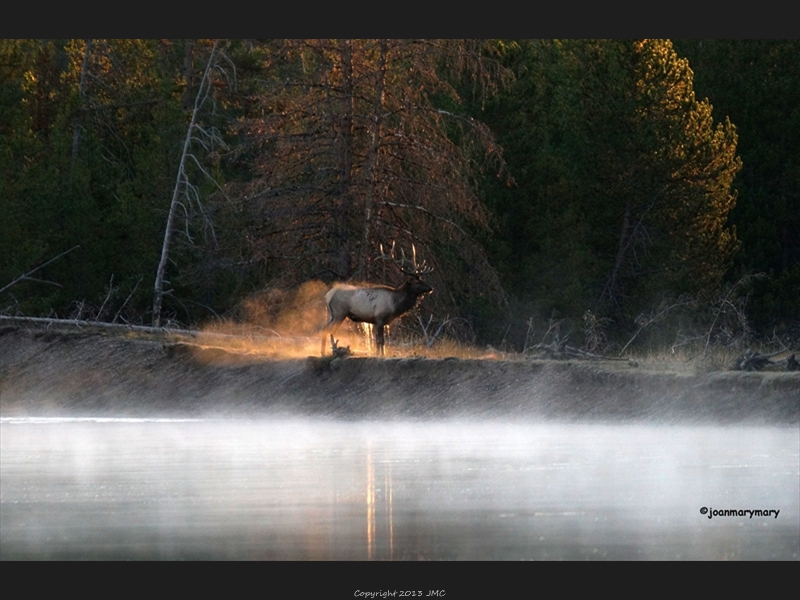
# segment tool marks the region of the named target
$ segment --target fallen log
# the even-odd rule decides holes
[[[785,359],[773,362],[772,358],[787,351],[785,349],[766,355],[755,352],[749,347],[742,356],[736,359],[733,366],[733,370],[748,371],[759,371],[770,368],[777,369],[783,368],[788,371],[795,371],[800,369],[794,354]]]
[[[289,337],[270,330],[271,336],[251,331],[243,331],[239,333],[230,333],[162,327],[157,327],[86,320],[12,316],[0,315],[0,326],[5,325],[17,326],[32,325],[42,327],[47,330],[64,329],[74,331],[111,331],[123,334],[133,332],[145,334],[155,338],[176,339],[192,342],[202,342],[217,341],[221,343],[245,340],[252,341],[273,341],[277,339],[282,339],[288,342],[305,342],[307,338],[301,336]]]

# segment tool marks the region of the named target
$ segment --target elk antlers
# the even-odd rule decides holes
[[[421,264],[417,264],[416,249],[412,243],[412,254],[411,261],[407,258],[403,249],[401,247],[401,257],[399,260],[396,255],[395,242],[393,241],[388,256],[385,252],[382,244],[380,244],[380,258],[393,261],[396,266],[405,274],[409,276],[416,277],[432,272],[434,267],[429,267],[424,259]]]

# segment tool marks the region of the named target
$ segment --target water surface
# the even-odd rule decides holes
[[[443,422],[350,422],[296,419],[222,420],[184,419],[62,419],[0,418],[0,558],[72,558],[376,560],[663,559],[798,559],[800,555],[800,435],[796,427],[605,425],[451,421]],[[780,510],[775,516],[712,516],[718,510]]]

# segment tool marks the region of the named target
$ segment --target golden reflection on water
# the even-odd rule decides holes
[[[371,444],[367,445],[367,488],[366,492],[367,508],[367,549],[368,559],[371,560],[374,558],[374,540],[375,518],[375,498],[374,471]]]
[[[371,443],[368,443],[366,448],[367,484],[366,492],[367,524],[367,554],[368,560],[375,560],[376,546],[378,551],[388,546],[388,560],[394,560],[394,536],[392,471],[390,462],[384,462],[386,469],[383,475],[383,488],[376,487],[375,464]],[[379,527],[384,530],[387,538],[382,544],[378,531]]]
[[[387,491],[388,503],[389,540],[390,556],[389,555],[390,560],[394,560],[394,533],[393,522],[392,483],[391,463],[388,463],[388,470],[385,481],[385,487]]]

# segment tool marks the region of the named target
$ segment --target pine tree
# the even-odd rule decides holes
[[[767,334],[799,326],[800,304],[800,109],[800,79],[796,76],[800,68],[800,40],[676,40],[675,45],[681,55],[687,57],[695,73],[694,83],[699,95],[708,98],[717,114],[726,115],[736,124],[739,137],[738,152],[742,156],[743,167],[733,186],[738,193],[737,204],[729,216],[743,245],[729,277],[735,281],[747,273],[762,273],[768,276],[757,281],[750,297],[748,313],[757,329]]]
[[[742,163],[736,155],[737,134],[731,122],[714,123],[710,103],[695,98],[689,64],[677,56],[668,40],[616,41],[523,41],[510,46],[506,59],[519,77],[507,95],[486,109],[487,123],[497,127],[518,187],[491,191],[493,207],[507,222],[509,242],[505,260],[515,265],[514,288],[540,306],[544,316],[556,311],[577,321],[587,308],[622,321],[631,320],[660,295],[715,289],[729,265],[739,243],[727,219],[736,199],[730,185]]]

